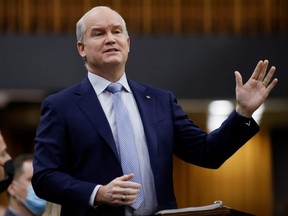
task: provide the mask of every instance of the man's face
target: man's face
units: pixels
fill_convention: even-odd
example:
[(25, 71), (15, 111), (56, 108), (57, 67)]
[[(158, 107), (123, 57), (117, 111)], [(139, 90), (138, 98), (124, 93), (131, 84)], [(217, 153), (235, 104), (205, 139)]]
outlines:
[(127, 60), (130, 44), (130, 40), (127, 34), (124, 24), (123, 19), (116, 13), (111, 10), (107, 9), (103, 9), (101, 10), (97, 10), (87, 15), (84, 22), (86, 26), (86, 31), (84, 37), (84, 42), (80, 44), (78, 43), (78, 49), (81, 56), (86, 59), (88, 66), (94, 71), (100, 71), (107, 68), (120, 67), (124, 68)]
[(9, 191), (12, 195), (16, 196), (21, 199), (25, 199), (27, 196), (27, 188), (31, 183), (33, 172), (33, 165), (32, 161), (28, 160), (30, 161), (25, 161), (23, 164), (21, 176), (20, 174), (19, 177), (12, 182), (12, 187), (10, 187)]
[(11, 159), (11, 157), (8, 153), (7, 151), (7, 147), (5, 142), (1, 134), (0, 136), (0, 180), (3, 180), (5, 177), (5, 173), (3, 167), (3, 166), (5, 162)]

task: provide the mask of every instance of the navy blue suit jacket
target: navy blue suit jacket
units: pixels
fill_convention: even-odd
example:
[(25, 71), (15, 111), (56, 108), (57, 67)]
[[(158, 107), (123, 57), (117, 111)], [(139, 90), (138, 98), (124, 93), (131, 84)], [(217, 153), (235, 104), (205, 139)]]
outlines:
[[(62, 215), (68, 216), (79, 215), (124, 215), (124, 207), (114, 207), (102, 205), (95, 209), (88, 206), (90, 196), (95, 186), (99, 184), (105, 185), (115, 178), (123, 175), (112, 133), (108, 122), (93, 88), (87, 77), (78, 84), (46, 98), (42, 104), (40, 122), (36, 133), (35, 144), (34, 172), (32, 183), (37, 195), (45, 199), (62, 205)], [(177, 208), (173, 186), (173, 154), (189, 163), (208, 168), (217, 168), (234, 153), (260, 129), (254, 120), (247, 124), (248, 119), (244, 118), (233, 112), (217, 131), (208, 134), (195, 125), (187, 117), (171, 92), (141, 84), (128, 80), (130, 86), (136, 100), (142, 120), (146, 137), (152, 170), (154, 175), (158, 204), (158, 210), (173, 208)]]

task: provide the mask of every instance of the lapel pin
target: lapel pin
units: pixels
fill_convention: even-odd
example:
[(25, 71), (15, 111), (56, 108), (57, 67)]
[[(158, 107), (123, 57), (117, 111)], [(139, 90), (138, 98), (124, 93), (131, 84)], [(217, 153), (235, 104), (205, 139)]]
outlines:
[(147, 99), (151, 99), (151, 97), (147, 95), (147, 96), (144, 97)]

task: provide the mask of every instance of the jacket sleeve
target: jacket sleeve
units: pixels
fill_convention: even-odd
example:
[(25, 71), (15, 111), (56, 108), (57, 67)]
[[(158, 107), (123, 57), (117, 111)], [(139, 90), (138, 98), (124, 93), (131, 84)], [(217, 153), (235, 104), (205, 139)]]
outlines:
[(65, 121), (62, 115), (62, 111), (55, 106), (52, 105), (51, 101), (46, 100), (42, 103), (40, 123), (37, 128), (34, 149), (34, 161), (33, 159), (34, 172), (32, 180), (32, 184), (35, 191), (38, 196), (44, 199), (63, 205), (67, 204), (73, 206), (74, 204), (81, 207), (87, 206), (91, 193), (96, 185), (86, 181), (82, 181), (68, 174), (71, 167), (69, 163), (69, 148), (68, 146), (69, 142), (68, 133), (65, 125)]
[(176, 156), (189, 163), (208, 168), (218, 168), (241, 147), (259, 131), (259, 127), (253, 118), (249, 119), (241, 116), (234, 111), (232, 112), (219, 128), (209, 133), (207, 133), (192, 122), (184, 113), (173, 95), (171, 95), (172, 106), (173, 108), (175, 137), (174, 144), (174, 152)]

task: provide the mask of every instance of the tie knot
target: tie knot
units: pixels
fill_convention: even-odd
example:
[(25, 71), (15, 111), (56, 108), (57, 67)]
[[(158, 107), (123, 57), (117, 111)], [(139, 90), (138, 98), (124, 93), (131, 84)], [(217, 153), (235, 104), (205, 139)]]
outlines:
[(123, 86), (121, 84), (117, 83), (111, 83), (107, 86), (106, 90), (114, 94), (116, 92), (120, 92), (121, 91)]

